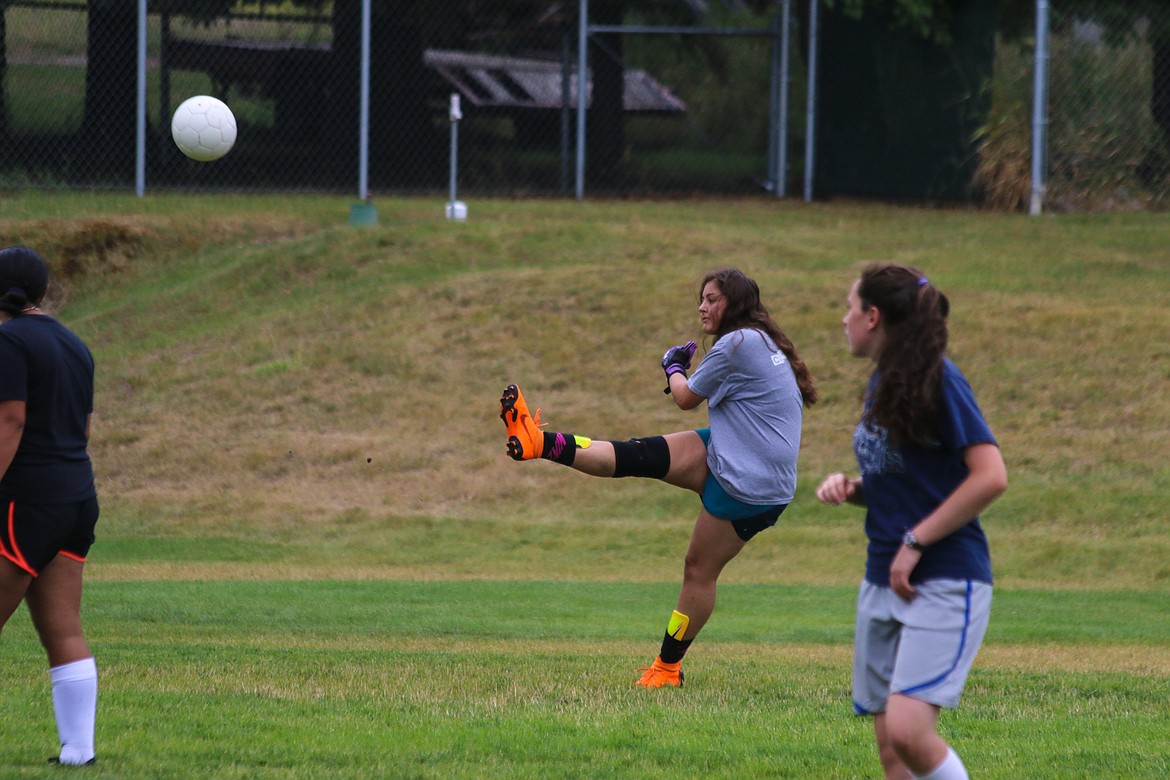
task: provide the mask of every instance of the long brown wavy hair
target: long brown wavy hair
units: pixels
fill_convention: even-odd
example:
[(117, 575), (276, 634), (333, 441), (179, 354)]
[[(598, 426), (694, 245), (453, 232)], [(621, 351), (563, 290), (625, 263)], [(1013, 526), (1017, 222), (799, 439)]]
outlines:
[(869, 407), (863, 419), (870, 428), (884, 427), (892, 441), (928, 447), (936, 446), (943, 365), (948, 339), (949, 300), (918, 268), (896, 263), (872, 263), (863, 270), (857, 293), (864, 311), (876, 306), (881, 314), (885, 338), (877, 362), (878, 378), (872, 390)]
[(737, 269), (723, 268), (708, 272), (699, 286), (699, 300), (702, 301), (703, 291), (708, 283), (714, 282), (727, 302), (715, 337), (716, 341), (727, 333), (744, 328), (753, 328), (767, 334), (787, 358), (793, 370), (804, 406), (810, 407), (817, 402), (817, 393), (813, 377), (805, 364), (799, 357), (793, 344), (772, 318), (762, 303), (757, 283)]

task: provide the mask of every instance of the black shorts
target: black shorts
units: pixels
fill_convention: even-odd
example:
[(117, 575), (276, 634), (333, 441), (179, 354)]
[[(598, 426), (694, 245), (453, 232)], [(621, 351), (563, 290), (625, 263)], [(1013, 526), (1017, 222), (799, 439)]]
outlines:
[(32, 504), (14, 500), (9, 496), (0, 495), (0, 555), (35, 577), (59, 554), (84, 563), (95, 538), (94, 532), (99, 513), (97, 497), (74, 503), (64, 504)]

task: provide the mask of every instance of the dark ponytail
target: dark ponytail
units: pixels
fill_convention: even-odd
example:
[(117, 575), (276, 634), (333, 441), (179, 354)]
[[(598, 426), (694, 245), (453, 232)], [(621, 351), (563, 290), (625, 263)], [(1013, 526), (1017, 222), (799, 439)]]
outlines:
[(23, 246), (12, 246), (0, 251), (0, 311), (13, 317), (20, 316), (31, 306), (38, 306), (47, 292), (49, 277), (47, 265), (41, 256), (31, 249)]
[(949, 300), (919, 269), (895, 263), (870, 264), (863, 272), (858, 290), (863, 309), (877, 308), (881, 314), (885, 339), (877, 362), (878, 376), (864, 420), (870, 428), (885, 428), (892, 440), (928, 447), (937, 445), (938, 419), (944, 358), (948, 343)]
[(12, 317), (20, 316), (30, 305), (25, 291), (19, 287), (11, 287), (2, 295), (0, 295), (0, 311), (5, 313)]

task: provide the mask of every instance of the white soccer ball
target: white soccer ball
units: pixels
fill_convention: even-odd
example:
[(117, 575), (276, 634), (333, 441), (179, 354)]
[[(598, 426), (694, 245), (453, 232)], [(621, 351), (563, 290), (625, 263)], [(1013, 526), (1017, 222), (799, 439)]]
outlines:
[(225, 103), (213, 97), (201, 95), (189, 98), (180, 104), (174, 113), (171, 124), (172, 136), (179, 149), (189, 158), (204, 162), (219, 159), (231, 151), (237, 136), (237, 128), (234, 115)]

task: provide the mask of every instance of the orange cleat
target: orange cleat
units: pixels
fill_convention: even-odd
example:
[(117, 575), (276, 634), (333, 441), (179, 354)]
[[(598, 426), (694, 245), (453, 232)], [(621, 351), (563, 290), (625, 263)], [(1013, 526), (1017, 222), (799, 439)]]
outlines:
[(540, 428), (540, 410), (537, 409), (535, 416), (530, 415), (528, 407), (518, 385), (512, 384), (505, 388), (500, 399), (500, 416), (506, 425), (508, 437), (507, 446), (507, 454), (515, 460), (539, 459), (543, 453), (544, 435)]
[(650, 668), (638, 669), (644, 673), (638, 681), (637, 685), (648, 688), (655, 688), (667, 686), (678, 687), (683, 686), (684, 675), (681, 669), (681, 661), (670, 663), (663, 662), (660, 657), (656, 657)]

